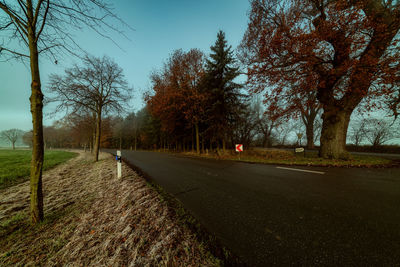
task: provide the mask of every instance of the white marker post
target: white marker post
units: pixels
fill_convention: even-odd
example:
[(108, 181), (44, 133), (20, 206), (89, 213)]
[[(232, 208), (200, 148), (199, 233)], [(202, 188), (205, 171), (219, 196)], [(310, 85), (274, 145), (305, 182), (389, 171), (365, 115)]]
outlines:
[(119, 150), (117, 150), (117, 154), (116, 158), (117, 162), (117, 177), (120, 178), (122, 177), (122, 166), (121, 161), (122, 163), (121, 155), (121, 151)]

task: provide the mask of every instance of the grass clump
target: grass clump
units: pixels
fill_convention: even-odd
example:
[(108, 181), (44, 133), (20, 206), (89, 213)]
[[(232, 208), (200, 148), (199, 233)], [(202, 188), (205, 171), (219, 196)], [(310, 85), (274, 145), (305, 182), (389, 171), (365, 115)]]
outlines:
[[(0, 150), (0, 189), (5, 188), (18, 183), (27, 180), (30, 173), (31, 154), (31, 150)], [(77, 154), (72, 152), (62, 151), (45, 151), (44, 162), (43, 170), (47, 170), (76, 156)]]

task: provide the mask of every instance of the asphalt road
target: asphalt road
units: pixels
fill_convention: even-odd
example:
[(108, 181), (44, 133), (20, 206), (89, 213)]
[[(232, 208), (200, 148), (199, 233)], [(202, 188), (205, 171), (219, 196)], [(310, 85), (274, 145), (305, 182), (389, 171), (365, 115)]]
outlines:
[(182, 157), (163, 153), (122, 151), (123, 159), (140, 168), (168, 192), (176, 196), (210, 232), (216, 235), (219, 240), (250, 266), (317, 266), (400, 266), (400, 169), (364, 169), (292, 167), (296, 169), (309, 170), (314, 172), (305, 172), (289, 169), (282, 169), (278, 166)]

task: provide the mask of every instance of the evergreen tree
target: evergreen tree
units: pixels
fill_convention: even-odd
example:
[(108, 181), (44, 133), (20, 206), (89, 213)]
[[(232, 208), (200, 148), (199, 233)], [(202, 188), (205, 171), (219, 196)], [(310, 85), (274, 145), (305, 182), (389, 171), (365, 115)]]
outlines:
[(239, 92), (242, 87), (243, 86), (233, 81), (239, 76), (239, 68), (235, 66), (236, 60), (233, 55), (232, 47), (228, 45), (223, 31), (219, 31), (217, 35), (217, 39), (215, 43), (211, 48), (210, 58), (206, 61), (206, 72), (203, 87), (210, 95), (207, 119), (208, 130), (207, 131), (209, 136), (217, 142), (218, 148), (221, 142), (225, 151), (227, 137), (233, 124), (238, 117), (238, 112), (244, 105), (242, 102), (243, 95)]

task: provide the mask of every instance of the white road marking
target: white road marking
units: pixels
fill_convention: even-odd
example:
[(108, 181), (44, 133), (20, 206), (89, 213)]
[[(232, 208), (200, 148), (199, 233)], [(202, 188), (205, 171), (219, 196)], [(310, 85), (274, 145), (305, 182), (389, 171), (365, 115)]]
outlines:
[(275, 168), (282, 169), (296, 171), (304, 172), (313, 173), (320, 174), (322, 175), (326, 173), (324, 172), (315, 171), (300, 169), (291, 168), (281, 167), (277, 167)]

